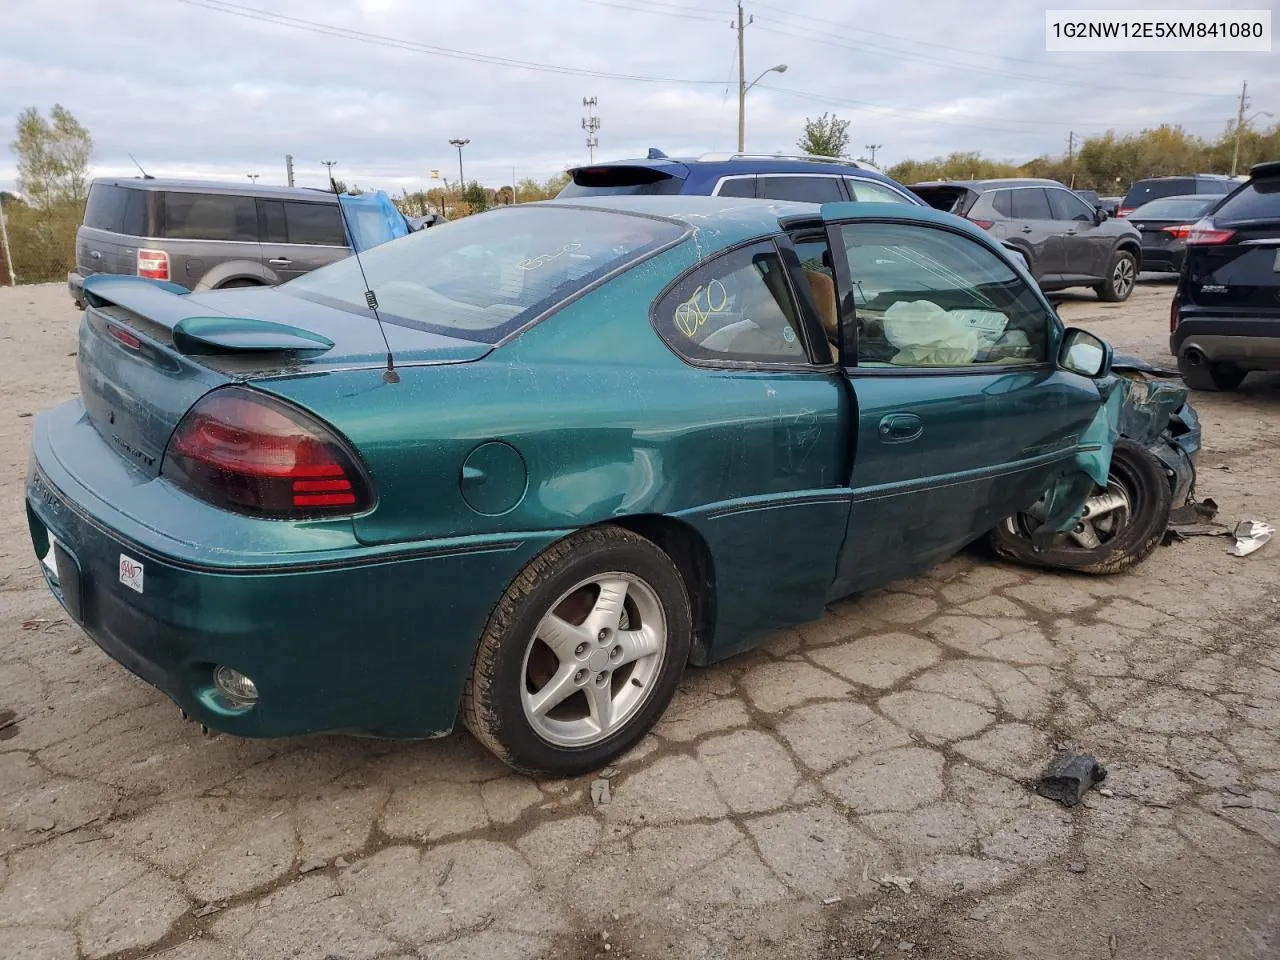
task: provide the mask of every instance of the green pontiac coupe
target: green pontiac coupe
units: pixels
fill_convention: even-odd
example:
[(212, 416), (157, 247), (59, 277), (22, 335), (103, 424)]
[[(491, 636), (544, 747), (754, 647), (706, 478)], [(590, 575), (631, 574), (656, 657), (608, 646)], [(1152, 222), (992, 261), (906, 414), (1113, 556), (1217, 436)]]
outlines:
[(87, 279), (78, 360), (81, 394), (36, 418), (26, 498), (31, 535), (49, 585), (70, 614), (102, 648), (209, 728), (256, 738), (332, 730), (409, 739), (446, 735), (460, 718), (480, 741), (515, 768), (564, 776), (594, 769), (634, 744), (666, 709), (686, 663), (707, 664), (746, 649), (773, 630), (819, 617), (828, 601), (925, 570), (1025, 510), (1043, 535), (1074, 529), (1106, 481), (1117, 429), (1107, 390), (1111, 349), (1087, 332), (1067, 329), (1023, 269), (979, 229), (945, 213), (901, 204), (799, 204), (675, 195), (559, 201), (506, 208), (416, 233), (277, 287), (192, 294), (164, 282), (101, 275)]

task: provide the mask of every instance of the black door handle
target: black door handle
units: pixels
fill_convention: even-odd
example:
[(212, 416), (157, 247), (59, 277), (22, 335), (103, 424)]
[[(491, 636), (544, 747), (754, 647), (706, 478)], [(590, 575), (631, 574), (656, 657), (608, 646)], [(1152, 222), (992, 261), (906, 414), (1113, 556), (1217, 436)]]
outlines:
[(924, 427), (920, 416), (908, 413), (895, 413), (886, 415), (879, 421), (879, 436), (882, 442), (891, 443), (899, 443), (913, 441), (922, 435)]

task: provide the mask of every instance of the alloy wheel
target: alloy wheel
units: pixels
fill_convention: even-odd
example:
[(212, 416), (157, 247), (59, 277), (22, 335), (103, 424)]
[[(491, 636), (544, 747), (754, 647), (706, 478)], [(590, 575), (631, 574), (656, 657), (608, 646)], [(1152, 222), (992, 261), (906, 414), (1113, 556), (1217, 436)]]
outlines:
[(600, 742), (622, 729), (640, 710), (654, 686), (667, 652), (668, 634), (664, 611), (655, 589), (634, 574), (608, 572), (585, 579), (560, 596), (540, 622), (526, 647), (522, 670), (521, 697), (525, 718), (540, 738), (557, 746), (584, 747)]

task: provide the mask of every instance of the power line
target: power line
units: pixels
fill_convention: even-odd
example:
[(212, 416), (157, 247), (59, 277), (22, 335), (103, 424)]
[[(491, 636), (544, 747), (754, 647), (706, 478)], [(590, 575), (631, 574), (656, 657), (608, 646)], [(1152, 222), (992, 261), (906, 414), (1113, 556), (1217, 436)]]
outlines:
[[(1116, 85), (1014, 73), (969, 65), (959, 65), (954, 62), (895, 49), (856, 43), (828, 36), (815, 36), (796, 33), (765, 25), (759, 28), (776, 35), (823, 44), (856, 51), (863, 55), (891, 59), (900, 58), (953, 69), (961, 68), (968, 72), (977, 73), (1007, 79), (1012, 79), (1045, 84), (1114, 91)], [(1196, 96), (1219, 99), (1234, 95), (1185, 91), (1158, 90), (1147, 88), (1126, 87), (1125, 92), (1155, 94), (1166, 97), (1173, 96)], [(777, 23), (762, 16), (761, 21), (768, 23)]]
[(229, 15), (332, 37), (448, 58), (540, 72), (608, 79), (655, 83), (676, 83), (694, 85), (717, 85), (721, 81), (634, 75), (547, 64), (448, 48), (371, 33), (242, 6), (222, 0), (176, 0), (181, 3)]
[[(856, 32), (944, 50), (951, 53), (1021, 63), (1058, 70), (1075, 70), (1091, 73), (1096, 72), (1090, 68), (1069, 66), (1057, 64), (1046, 64), (1039, 60), (997, 54), (981, 51), (956, 48), (953, 44), (937, 43), (871, 29), (861, 26), (851, 27), (849, 24), (808, 14), (796, 14), (766, 2), (755, 0), (754, 6), (768, 9), (781, 15), (800, 20), (805, 20)], [(1148, 71), (1120, 70), (1108, 67), (1108, 73), (1139, 76), (1149, 79), (1168, 79), (1195, 82), (1197, 78), (1163, 74), (1152, 74)]]
[(696, 12), (698, 8), (661, 9), (662, 5), (649, 8), (627, 5), (609, 0), (580, 0), (589, 4), (640, 13), (669, 16), (698, 21), (720, 23), (724, 17), (711, 11), (706, 13)]

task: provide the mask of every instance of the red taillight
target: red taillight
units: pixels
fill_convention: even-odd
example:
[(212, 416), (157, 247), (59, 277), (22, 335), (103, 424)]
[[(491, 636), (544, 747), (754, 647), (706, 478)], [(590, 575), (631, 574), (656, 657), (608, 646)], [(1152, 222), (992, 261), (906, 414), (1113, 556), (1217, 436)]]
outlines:
[(119, 327), (112, 325), (108, 325), (107, 330), (109, 335), (123, 345), (133, 350), (139, 350), (141, 347), (141, 341), (134, 335)]
[(137, 253), (137, 276), (166, 281), (170, 279), (170, 268), (168, 255), (165, 251), (142, 248), (138, 248)]
[(1170, 332), (1171, 334), (1175, 332), (1178, 324), (1178, 301), (1176, 296), (1171, 300), (1170, 317)]
[(994, 225), (994, 221), (974, 218), (970, 217), (969, 220), (976, 225), (985, 230), (989, 229)]
[(1186, 239), (1189, 235), (1192, 229), (1191, 225), (1178, 225), (1174, 226), (1164, 226), (1161, 231), (1171, 234), (1175, 238), (1182, 239)]
[(372, 506), (372, 486), (353, 452), (331, 429), (310, 415), (264, 394), (241, 387), (225, 387), (206, 395), (186, 414), (171, 439), (162, 464), (162, 474), (184, 490), (216, 506), (255, 516), (283, 519), (355, 514)]
[(1115, 216), (1118, 218), (1124, 218), (1131, 214), (1135, 208), (1121, 207), (1117, 209)]
[(1210, 220), (1201, 220), (1190, 227), (1186, 240), (1186, 244), (1203, 245), (1216, 245), (1225, 243), (1234, 236), (1235, 231), (1215, 228)]

